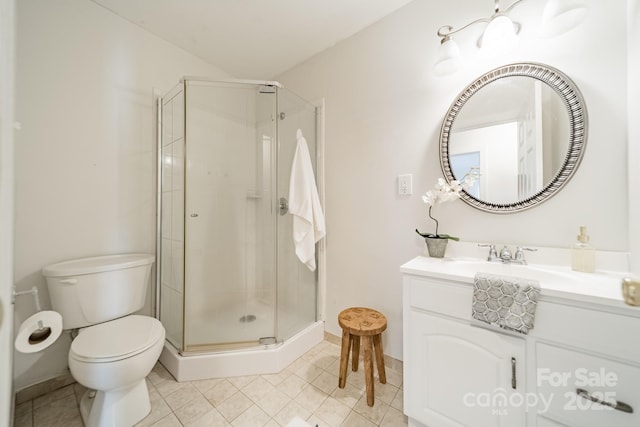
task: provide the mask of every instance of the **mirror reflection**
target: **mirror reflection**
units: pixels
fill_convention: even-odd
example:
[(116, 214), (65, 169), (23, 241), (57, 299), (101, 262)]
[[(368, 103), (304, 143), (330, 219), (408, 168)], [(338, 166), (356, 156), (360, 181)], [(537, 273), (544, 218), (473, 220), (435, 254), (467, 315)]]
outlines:
[(584, 101), (576, 85), (560, 71), (547, 65), (532, 63), (517, 63), (503, 66), (485, 73), (465, 88), (453, 102), (443, 122), (440, 139), (441, 166), (447, 181), (461, 180), (469, 173), (477, 177), (474, 186), (462, 193), (461, 198), (467, 203), (481, 210), (498, 213), (515, 212), (535, 206), (558, 192), (574, 174), (584, 153), (587, 131), (587, 113)]
[(452, 127), (449, 143), (451, 169), (455, 178), (460, 179), (471, 170), (479, 171), (479, 178), (467, 192), (475, 198), (501, 204), (512, 203), (532, 196), (543, 189), (553, 178), (560, 169), (566, 155), (569, 141), (569, 117), (561, 97), (547, 84), (530, 77), (514, 76), (501, 79), (480, 89), (464, 106)]

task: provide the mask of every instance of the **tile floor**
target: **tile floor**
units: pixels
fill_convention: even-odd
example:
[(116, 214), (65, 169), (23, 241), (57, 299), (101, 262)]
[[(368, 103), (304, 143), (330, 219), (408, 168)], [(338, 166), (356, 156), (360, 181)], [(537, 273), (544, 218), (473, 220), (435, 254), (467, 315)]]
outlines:
[[(338, 388), (339, 357), (340, 347), (327, 341), (323, 341), (278, 374), (215, 379), (178, 383), (161, 364), (157, 364), (147, 378), (152, 408), (150, 414), (137, 426), (263, 426), (272, 427), (285, 426), (295, 416), (301, 417), (313, 426), (332, 426), (362, 427), (373, 426), (398, 427), (407, 426), (407, 419), (402, 412), (402, 374), (387, 367), (387, 384), (380, 384), (376, 374), (375, 383), (375, 406), (367, 406), (366, 401), (363, 366), (356, 373), (349, 370), (345, 389)], [(48, 394), (17, 405), (15, 413), (15, 427), (83, 427), (77, 403), (85, 389), (78, 384), (72, 384)]]

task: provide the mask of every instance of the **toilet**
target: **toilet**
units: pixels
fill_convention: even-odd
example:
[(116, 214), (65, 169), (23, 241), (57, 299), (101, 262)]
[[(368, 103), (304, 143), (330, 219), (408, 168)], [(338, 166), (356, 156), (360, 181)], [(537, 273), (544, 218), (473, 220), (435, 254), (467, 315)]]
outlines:
[(72, 342), (68, 358), (70, 371), (77, 382), (88, 388), (80, 401), (80, 410), (85, 427), (132, 426), (144, 418), (150, 411), (150, 400), (145, 379), (157, 361), (162, 350), (165, 338), (165, 331), (161, 323), (155, 318), (134, 314), (144, 306), (154, 257), (148, 254), (119, 254), (78, 259), (57, 263), (43, 268), (42, 273), (47, 282), (52, 308), (63, 316), (63, 329), (79, 331)]

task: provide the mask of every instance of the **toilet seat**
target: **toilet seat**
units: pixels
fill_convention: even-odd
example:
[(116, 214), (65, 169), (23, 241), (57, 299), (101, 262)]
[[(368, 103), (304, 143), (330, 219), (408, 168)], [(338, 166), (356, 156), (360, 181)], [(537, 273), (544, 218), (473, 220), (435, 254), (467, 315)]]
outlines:
[(158, 342), (164, 335), (164, 329), (161, 323), (156, 319), (148, 316), (130, 315), (83, 329), (72, 342), (69, 357), (81, 362), (94, 363), (103, 363), (121, 360), (140, 354)]

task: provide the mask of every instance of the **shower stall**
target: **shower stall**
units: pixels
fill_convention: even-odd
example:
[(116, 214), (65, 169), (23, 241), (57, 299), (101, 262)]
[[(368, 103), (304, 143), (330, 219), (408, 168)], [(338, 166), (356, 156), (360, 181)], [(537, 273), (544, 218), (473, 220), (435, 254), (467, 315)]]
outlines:
[[(280, 365), (299, 356), (309, 346), (323, 338), (317, 312), (318, 274), (297, 260), (292, 235), (292, 217), (287, 210), (290, 171), (297, 143), (296, 132), (300, 128), (307, 142), (317, 177), (317, 108), (275, 82), (255, 81), (223, 82), (185, 76), (177, 86), (159, 100), (158, 219), (159, 251), (156, 304), (160, 319), (166, 330), (167, 341), (161, 359), (177, 379), (186, 380), (227, 375), (249, 375), (259, 370), (278, 371)], [(285, 350), (287, 341), (300, 342), (294, 349)], [(244, 367), (230, 367), (240, 361)], [(247, 354), (258, 359), (246, 361)], [(275, 357), (274, 362), (267, 360), (270, 354)]]

